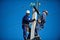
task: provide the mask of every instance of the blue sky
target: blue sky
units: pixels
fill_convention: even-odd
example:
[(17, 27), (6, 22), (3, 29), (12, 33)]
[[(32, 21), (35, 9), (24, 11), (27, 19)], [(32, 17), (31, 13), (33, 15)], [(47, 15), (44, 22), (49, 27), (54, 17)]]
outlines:
[[(1, 34), (0, 38), (4, 40), (6, 39), (9, 40), (7, 39), (14, 40), (12, 39), (17, 40), (23, 40), (23, 36), (22, 25), (21, 27), (22, 23), (21, 25), (22, 21), (22, 18), (25, 14), (27, 9), (29, 9), (31, 12), (32, 15), (32, 8), (30, 7), (30, 3), (33, 2), (37, 2), (33, 0), (14, 0), (16, 1), (11, 0), (7, 1), (9, 0), (1, 0), (0, 2), (0, 6), (1, 12), (0, 10), (1, 16), (0, 15), (1, 20), (1, 24), (0, 22), (1, 26), (1, 33), (0, 34)], [(57, 40), (57, 39), (59, 36), (59, 31), (60, 25), (59, 24), (60, 20), (59, 22), (60, 18), (59, 20), (60, 15), (59, 8), (60, 10), (59, 6), (60, 8), (59, 3), (60, 5), (59, 1), (60, 2), (59, 0), (39, 0), (40, 4), (41, 2), (41, 7), (40, 5), (39, 9), (42, 14), (42, 11), (46, 9), (47, 11), (48, 9), (48, 13), (49, 13), (46, 19), (46, 23), (44, 29), (43, 28), (40, 32), (39, 30), (40, 37), (41, 35), (42, 40), (52, 40), (56, 39)], [(30, 14), (30, 16), (31, 16), (31, 15)]]

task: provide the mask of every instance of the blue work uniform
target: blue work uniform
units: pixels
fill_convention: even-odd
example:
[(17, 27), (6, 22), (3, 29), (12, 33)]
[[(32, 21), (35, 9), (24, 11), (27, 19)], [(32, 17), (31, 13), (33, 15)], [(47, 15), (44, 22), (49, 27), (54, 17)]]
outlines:
[(27, 29), (25, 28), (27, 28), (25, 24), (27, 24), (29, 29), (29, 33), (28, 38), (30, 38), (30, 36), (31, 30), (29, 26), (29, 22), (32, 22), (33, 20), (32, 21), (28, 15), (25, 15), (22, 20), (22, 24), (23, 34), (24, 39), (26, 40), (27, 36)]
[(44, 28), (44, 24), (46, 20), (46, 15), (45, 14), (41, 14), (40, 17), (41, 22), (40, 25), (37, 21), (35, 31), (35, 36), (38, 36), (38, 30), (42, 28)]
[(41, 26), (44, 26), (44, 24), (46, 21), (46, 15), (43, 13), (41, 16)]

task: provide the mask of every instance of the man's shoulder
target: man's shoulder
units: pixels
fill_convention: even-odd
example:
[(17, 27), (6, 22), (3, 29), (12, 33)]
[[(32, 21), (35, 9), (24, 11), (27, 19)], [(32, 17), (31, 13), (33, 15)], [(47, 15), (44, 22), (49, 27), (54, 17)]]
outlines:
[(24, 18), (28, 18), (28, 16), (26, 14), (23, 18), (26, 19)]
[(25, 14), (23, 18), (27, 17), (26, 16)]

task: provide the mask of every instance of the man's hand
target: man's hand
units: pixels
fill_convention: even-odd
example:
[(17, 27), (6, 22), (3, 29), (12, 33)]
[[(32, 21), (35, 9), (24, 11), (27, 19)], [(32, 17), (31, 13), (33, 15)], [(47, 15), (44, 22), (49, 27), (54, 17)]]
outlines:
[(35, 21), (35, 19), (32, 20)]
[(37, 20), (40, 25), (41, 21), (41, 20), (39, 19)]

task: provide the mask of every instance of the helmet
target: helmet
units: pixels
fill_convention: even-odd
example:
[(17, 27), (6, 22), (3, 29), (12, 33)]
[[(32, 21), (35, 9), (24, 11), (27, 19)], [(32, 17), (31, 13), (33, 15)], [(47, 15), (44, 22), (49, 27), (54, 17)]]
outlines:
[(48, 15), (48, 11), (46, 10), (42, 11), (46, 13), (46, 15)]
[(30, 10), (27, 10), (26, 13), (29, 14), (30, 14)]

